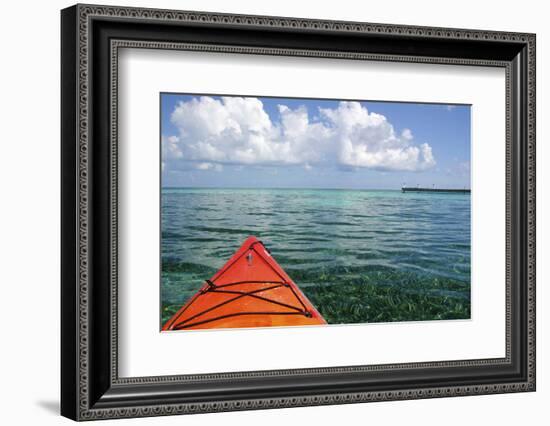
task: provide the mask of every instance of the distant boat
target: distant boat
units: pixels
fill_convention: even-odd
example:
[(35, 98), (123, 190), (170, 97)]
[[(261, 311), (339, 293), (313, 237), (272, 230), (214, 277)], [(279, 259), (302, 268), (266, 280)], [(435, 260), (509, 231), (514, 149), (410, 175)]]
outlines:
[(403, 186), (401, 189), (403, 193), (406, 192), (425, 192), (448, 193), (462, 193), (466, 194), (467, 193), (471, 193), (471, 189), (460, 189), (438, 188), (434, 188), (412, 187), (407, 187)]

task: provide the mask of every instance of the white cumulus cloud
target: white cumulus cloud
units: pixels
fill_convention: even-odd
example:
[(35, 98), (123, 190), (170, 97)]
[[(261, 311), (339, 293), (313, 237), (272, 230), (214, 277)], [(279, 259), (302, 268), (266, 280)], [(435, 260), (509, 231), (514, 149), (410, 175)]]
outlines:
[(220, 164), (211, 163), (207, 162), (203, 162), (199, 163), (195, 163), (195, 169), (200, 170), (209, 170), (222, 171), (224, 167)]
[[(171, 122), (178, 129), (178, 134), (162, 137), (163, 161), (173, 168), (183, 168), (192, 163), (194, 168), (200, 170), (220, 170), (223, 164), (246, 165), (299, 165), (309, 170), (319, 164), (340, 166), (346, 168), (366, 168), (384, 170), (418, 171), (433, 167), (436, 163), (431, 147), (428, 143), (415, 144), (411, 129), (403, 129), (399, 135), (385, 116), (370, 111), (358, 102), (340, 102), (336, 108), (320, 108), (316, 111), (308, 111), (305, 105), (292, 109), (285, 105), (278, 105), (279, 119), (272, 119), (265, 110), (262, 101), (256, 98), (227, 97), (215, 98), (204, 96), (178, 103), (170, 115)], [(313, 120), (310, 114), (316, 114)]]

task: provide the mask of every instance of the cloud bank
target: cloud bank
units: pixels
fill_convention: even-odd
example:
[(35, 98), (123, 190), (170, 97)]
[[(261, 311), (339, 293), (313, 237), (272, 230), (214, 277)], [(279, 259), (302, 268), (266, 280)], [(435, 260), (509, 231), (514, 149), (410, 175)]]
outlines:
[(390, 171), (419, 171), (433, 168), (436, 163), (431, 146), (426, 143), (416, 144), (410, 128), (397, 133), (385, 116), (372, 112), (358, 102), (341, 102), (334, 108), (319, 108), (310, 112), (304, 105), (294, 109), (278, 104), (278, 117), (273, 118), (265, 111), (263, 103), (258, 98), (226, 97), (216, 98), (205, 96), (179, 102), (169, 118), (179, 134), (162, 137), (163, 168), (168, 165), (171, 169), (194, 168), (200, 170), (222, 170), (224, 165), (301, 166), (307, 170), (319, 166), (333, 166), (351, 170), (362, 168)]

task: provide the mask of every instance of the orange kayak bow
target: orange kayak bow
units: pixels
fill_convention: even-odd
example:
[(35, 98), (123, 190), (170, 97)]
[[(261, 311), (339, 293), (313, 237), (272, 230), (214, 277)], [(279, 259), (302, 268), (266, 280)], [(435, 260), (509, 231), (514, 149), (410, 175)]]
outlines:
[(240, 248), (212, 278), (206, 281), (202, 288), (165, 323), (162, 330), (203, 329), (311, 325), (325, 325), (326, 321), (292, 280), (273, 258), (262, 242), (250, 235)]

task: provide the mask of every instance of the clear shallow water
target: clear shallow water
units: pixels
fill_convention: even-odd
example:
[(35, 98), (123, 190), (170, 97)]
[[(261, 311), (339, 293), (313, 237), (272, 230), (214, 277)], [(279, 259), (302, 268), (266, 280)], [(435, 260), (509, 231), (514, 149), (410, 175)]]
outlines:
[[(162, 274), (161, 297), (166, 315), (181, 305), (209, 278), (217, 271), (249, 235), (254, 235), (264, 242), (275, 258), (312, 301), (330, 323), (383, 320), (469, 318), (470, 278), (470, 194), (404, 193), (396, 191), (312, 190), (274, 189), (162, 189)], [(377, 297), (381, 302), (365, 306)]]

